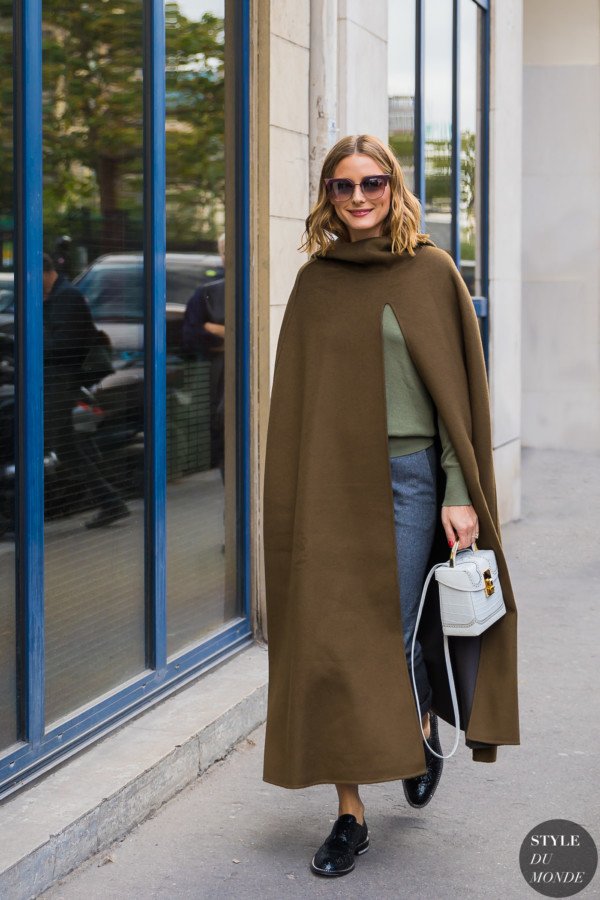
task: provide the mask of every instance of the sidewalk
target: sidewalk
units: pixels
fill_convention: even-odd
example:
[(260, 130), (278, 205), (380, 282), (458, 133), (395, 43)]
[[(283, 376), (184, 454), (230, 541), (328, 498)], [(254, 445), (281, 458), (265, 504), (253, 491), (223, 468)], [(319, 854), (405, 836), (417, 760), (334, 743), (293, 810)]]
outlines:
[[(592, 454), (525, 450), (523, 454), (523, 519), (503, 528), (503, 543), (510, 567), (519, 613), (519, 658), (521, 746), (500, 748), (496, 764), (473, 764), (463, 744), (446, 766), (436, 796), (423, 811), (406, 805), (400, 782), (366, 786), (361, 790), (371, 834), (370, 852), (357, 859), (356, 871), (340, 879), (324, 880), (309, 873), (309, 859), (328, 832), (337, 814), (334, 788), (325, 785), (290, 792), (261, 781), (264, 727), (257, 729), (232, 752), (120, 842), (94, 858), (42, 896), (51, 900), (101, 900), (197, 898), (215, 900), (325, 896), (347, 900), (362, 898), (524, 898), (537, 896), (523, 879), (518, 862), (520, 844), (530, 828), (550, 818), (568, 818), (587, 828), (600, 847), (600, 809), (597, 801), (600, 772), (597, 677), (600, 664), (600, 585), (598, 539), (600, 500), (600, 457)], [(580, 897), (599, 896), (600, 877), (598, 873)], [(442, 744), (448, 749), (452, 729), (442, 722)]]
[(0, 899), (5, 900), (30, 900), (95, 854), (103, 851), (189, 785), (265, 720), (268, 671), (266, 649), (256, 643), (248, 643), (213, 661), (202, 675), (100, 739), (23, 790), (7, 797), (0, 806)]

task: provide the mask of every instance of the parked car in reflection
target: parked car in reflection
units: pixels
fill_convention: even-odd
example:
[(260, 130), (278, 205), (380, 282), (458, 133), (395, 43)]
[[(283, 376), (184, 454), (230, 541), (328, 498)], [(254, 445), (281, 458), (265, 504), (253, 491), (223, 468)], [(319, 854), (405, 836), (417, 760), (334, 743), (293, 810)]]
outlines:
[[(219, 254), (166, 253), (166, 306), (167, 476), (172, 479), (211, 467), (211, 422), (210, 361), (183, 354), (181, 343), (183, 319), (188, 301), (197, 288), (224, 278), (224, 268)], [(96, 324), (110, 339), (115, 372), (126, 376), (123, 381), (109, 377), (102, 389), (105, 396), (112, 396), (112, 402), (127, 404), (126, 414), (131, 420), (142, 419), (143, 388), (144, 308), (143, 254), (121, 253), (100, 257), (74, 281), (86, 298)], [(139, 409), (130, 408), (138, 397), (140, 405)], [(140, 479), (132, 474), (131, 483), (140, 483)]]
[(12, 334), (13, 330), (14, 314), (14, 277), (13, 273), (0, 273), (0, 332), (8, 333)]
[[(143, 257), (141, 253), (121, 253), (101, 256), (73, 280), (86, 298), (96, 324), (109, 335), (118, 366), (120, 357), (124, 363), (143, 352), (144, 285), (143, 280)], [(168, 351), (178, 353), (181, 348), (181, 326), (188, 301), (198, 287), (223, 278), (224, 269), (220, 255), (211, 253), (166, 253), (166, 314)], [(0, 272), (0, 331), (11, 335), (14, 331), (14, 274)]]
[[(108, 479), (126, 496), (140, 496), (143, 491), (144, 437), (143, 433), (144, 383), (143, 348), (144, 291), (142, 254), (124, 253), (103, 256), (94, 261), (74, 282), (86, 297), (96, 324), (110, 339), (115, 372), (90, 389), (84, 388), (73, 412), (74, 428), (80, 439), (93, 422), (93, 440), (98, 452), (98, 464)], [(224, 271), (220, 255), (167, 253), (166, 258), (167, 386), (169, 471), (175, 476), (207, 466), (209, 444), (208, 423), (208, 363), (197, 364), (192, 382), (181, 357), (181, 327), (187, 302), (198, 287), (223, 277)], [(0, 538), (6, 530), (12, 531), (15, 481), (14, 446), (14, 275), (0, 272)], [(68, 470), (68, 480), (74, 490), (61, 492), (61, 502), (57, 505), (52, 492), (46, 499), (46, 515), (67, 515), (87, 505), (84, 485), (78, 485), (77, 472)], [(44, 463), (46, 488), (51, 488), (57, 473), (62, 471), (61, 462), (51, 448), (46, 448)], [(193, 454), (181, 443), (190, 440), (197, 445)], [(197, 429), (206, 430), (206, 439)], [(198, 378), (202, 383), (198, 392)]]
[[(143, 352), (144, 292), (143, 273), (143, 255), (134, 253), (120, 253), (98, 257), (74, 282), (87, 299), (96, 324), (107, 333), (111, 341), (116, 366), (125, 363)], [(220, 256), (216, 254), (166, 253), (166, 305), (167, 351), (178, 354), (181, 348), (181, 327), (187, 302), (197, 288), (224, 277), (224, 270)]]

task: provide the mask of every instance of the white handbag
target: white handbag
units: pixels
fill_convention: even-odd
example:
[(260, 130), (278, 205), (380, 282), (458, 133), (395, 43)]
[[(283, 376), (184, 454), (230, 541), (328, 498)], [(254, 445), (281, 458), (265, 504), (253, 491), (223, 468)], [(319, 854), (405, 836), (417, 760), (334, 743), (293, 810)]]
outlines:
[(478, 549), (476, 544), (457, 552), (459, 541), (455, 541), (448, 561), (434, 565), (428, 574), (424, 584), (411, 645), (411, 672), (415, 696), (418, 697), (414, 668), (414, 653), (416, 636), (429, 584), (434, 573), (439, 588), (440, 610), (444, 643), (444, 651), (455, 722), (455, 739), (453, 748), (447, 756), (438, 753), (429, 745), (421, 727), (425, 744), (434, 755), (442, 759), (449, 759), (457, 749), (460, 735), (458, 704), (449, 651), (448, 636), (478, 636), (505, 614), (506, 610), (498, 574), (498, 569), (494, 551)]

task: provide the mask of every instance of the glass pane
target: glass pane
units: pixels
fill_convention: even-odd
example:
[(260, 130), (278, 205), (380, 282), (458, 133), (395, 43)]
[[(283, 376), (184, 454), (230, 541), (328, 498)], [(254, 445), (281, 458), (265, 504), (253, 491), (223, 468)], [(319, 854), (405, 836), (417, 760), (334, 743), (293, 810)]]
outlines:
[(428, 0), (425, 4), (425, 70), (424, 75), (425, 111), (425, 166), (426, 200), (425, 207), (426, 229), (437, 246), (450, 251), (451, 244), (451, 146), (452, 124), (452, 3), (448, 0)]
[(0, 98), (2, 113), (0, 120), (0, 750), (14, 743), (17, 737), (17, 717), (15, 589), (14, 500), (15, 495), (14, 396), (14, 350), (13, 199), (13, 59), (12, 42), (13, 38), (12, 1), (0, 0)]
[(46, 709), (48, 724), (91, 702), (145, 669), (143, 442), (142, 193), (142, 4), (137, 0), (106, 0), (101, 4), (67, 0), (44, 0), (43, 134), (44, 140), (44, 248), (46, 252), (44, 280), (44, 389), (46, 454), (53, 454), (56, 462), (45, 477)]
[(460, 244), (461, 272), (472, 294), (480, 293), (476, 276), (477, 248), (477, 190), (479, 174), (476, 162), (481, 156), (477, 152), (479, 107), (478, 89), (481, 81), (479, 59), (479, 49), (477, 44), (478, 28), (478, 16), (482, 14), (471, 0), (462, 0), (460, 12), (460, 56), (459, 109), (461, 143), (460, 156)]
[(182, 1), (166, 3), (167, 85), (167, 323), (168, 359), (167, 382), (167, 539), (168, 654), (173, 655), (199, 640), (238, 614), (235, 574), (235, 544), (225, 540), (226, 525), (235, 514), (233, 504), (225, 510), (225, 372), (224, 333), (234, 325), (225, 319), (225, 151), (224, 142), (225, 96), (224, 68), (225, 38), (223, 2)]
[(415, 0), (405, 0), (399, 3), (392, 0), (388, 5), (389, 29), (388, 52), (388, 101), (389, 143), (400, 163), (408, 188), (414, 192), (414, 123), (415, 99)]

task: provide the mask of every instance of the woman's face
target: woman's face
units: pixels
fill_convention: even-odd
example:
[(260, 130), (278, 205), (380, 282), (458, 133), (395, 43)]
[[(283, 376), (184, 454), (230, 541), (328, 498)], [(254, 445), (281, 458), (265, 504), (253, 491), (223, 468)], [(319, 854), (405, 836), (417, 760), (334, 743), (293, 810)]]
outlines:
[(351, 241), (377, 236), (381, 234), (382, 224), (390, 208), (391, 196), (389, 183), (385, 186), (385, 190), (381, 198), (374, 200), (367, 200), (362, 193), (359, 182), (366, 176), (385, 174), (376, 161), (366, 154), (354, 154), (345, 158), (338, 163), (332, 177), (337, 178), (346, 178), (355, 183), (353, 196), (348, 200), (332, 204), (337, 215), (347, 226)]

